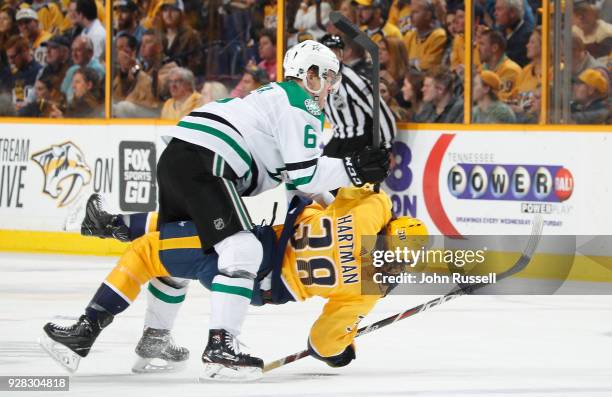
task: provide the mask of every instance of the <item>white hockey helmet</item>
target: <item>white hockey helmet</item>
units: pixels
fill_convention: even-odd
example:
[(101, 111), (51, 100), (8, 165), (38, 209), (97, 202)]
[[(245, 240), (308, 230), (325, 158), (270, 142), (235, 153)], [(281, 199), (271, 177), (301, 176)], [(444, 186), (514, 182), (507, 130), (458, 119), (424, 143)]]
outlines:
[(324, 88), (324, 84), (322, 84), (319, 90), (315, 91), (309, 88), (306, 80), (307, 72), (311, 67), (318, 66), (318, 74), (322, 81), (327, 80), (331, 85), (336, 86), (340, 80), (341, 76), (339, 72), (340, 68), (340, 62), (332, 50), (322, 44), (312, 40), (306, 40), (288, 49), (285, 55), (283, 65), (285, 78), (290, 77), (301, 79), (304, 83), (306, 89), (316, 95), (320, 94)]

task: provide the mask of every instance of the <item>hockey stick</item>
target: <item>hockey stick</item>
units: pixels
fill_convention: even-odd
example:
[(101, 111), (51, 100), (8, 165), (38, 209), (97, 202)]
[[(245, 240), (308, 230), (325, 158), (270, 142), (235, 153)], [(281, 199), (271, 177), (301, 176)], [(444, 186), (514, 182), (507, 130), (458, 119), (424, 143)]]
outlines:
[[(378, 46), (366, 33), (362, 31), (355, 25), (338, 11), (332, 11), (329, 17), (335, 27), (366, 50), (370, 56), (372, 61), (372, 70), (373, 110), (372, 119), (373, 123), (372, 140), (372, 146), (377, 149), (380, 145), (381, 136), (380, 125), (380, 100), (379, 77), (380, 73), (379, 50)], [(380, 187), (377, 183), (374, 188), (375, 192), (379, 192)]]
[[(455, 287), (452, 291), (445, 295), (434, 299), (402, 312), (391, 316), (361, 328), (356, 332), (356, 338), (422, 312), (463, 295), (471, 294), (477, 290), (491, 285), (491, 283), (486, 284), (471, 284)], [(539, 216), (534, 219), (531, 234), (526, 246), (518, 260), (506, 271), (497, 275), (497, 281), (507, 278), (522, 271), (530, 262), (541, 237), (543, 223), (542, 218)], [(299, 352), (271, 362), (264, 366), (264, 373), (296, 361), (311, 355), (307, 349)]]
[(379, 53), (378, 45), (365, 33), (352, 23), (338, 11), (332, 11), (329, 17), (335, 27), (366, 50), (372, 59), (372, 72), (373, 96), (373, 139), (372, 143), (373, 147), (379, 147), (380, 143), (380, 102), (379, 79), (380, 70)]

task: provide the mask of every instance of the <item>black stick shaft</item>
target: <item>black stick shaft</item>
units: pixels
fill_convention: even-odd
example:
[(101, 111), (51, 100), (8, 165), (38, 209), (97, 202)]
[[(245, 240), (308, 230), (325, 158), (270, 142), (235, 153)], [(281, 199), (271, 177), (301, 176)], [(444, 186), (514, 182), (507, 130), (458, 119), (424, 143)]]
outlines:
[(379, 147), (381, 138), (380, 127), (380, 101), (379, 78), (380, 71), (379, 52), (378, 45), (364, 32), (360, 30), (357, 26), (352, 23), (338, 11), (334, 11), (330, 13), (330, 19), (337, 29), (344, 33), (348, 37), (364, 48), (370, 56), (372, 61), (372, 77), (371, 75), (373, 90), (373, 112), (372, 117), (373, 121), (372, 142), (372, 147)]

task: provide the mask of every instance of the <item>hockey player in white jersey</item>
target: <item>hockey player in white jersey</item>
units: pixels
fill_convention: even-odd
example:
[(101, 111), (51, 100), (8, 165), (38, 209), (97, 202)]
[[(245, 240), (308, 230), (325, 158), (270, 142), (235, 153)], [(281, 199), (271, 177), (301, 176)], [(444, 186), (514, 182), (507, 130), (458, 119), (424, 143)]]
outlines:
[[(217, 251), (220, 274), (213, 279), (211, 291), (211, 313), (208, 343), (202, 356), (205, 377), (215, 379), (228, 377), (252, 379), (262, 376), (263, 360), (240, 352), (236, 338), (239, 334), (250, 302), (255, 276), (262, 259), (262, 246), (250, 231), (252, 223), (240, 196), (255, 195), (285, 182), (288, 188), (299, 194), (313, 195), (322, 194), (342, 186), (381, 182), (388, 174), (388, 155), (385, 149), (366, 147), (341, 159), (322, 156), (323, 112), (327, 95), (339, 82), (339, 61), (328, 47), (313, 41), (305, 41), (292, 48), (286, 53), (283, 65), (286, 82), (268, 84), (242, 99), (227, 99), (211, 103), (195, 110), (181, 120), (168, 134), (172, 139), (159, 160), (157, 171), (159, 187), (159, 223), (194, 220), (204, 252)], [(108, 322), (106, 314), (101, 312), (99, 318), (90, 324), (95, 337)], [(184, 258), (187, 266), (190, 258)]]

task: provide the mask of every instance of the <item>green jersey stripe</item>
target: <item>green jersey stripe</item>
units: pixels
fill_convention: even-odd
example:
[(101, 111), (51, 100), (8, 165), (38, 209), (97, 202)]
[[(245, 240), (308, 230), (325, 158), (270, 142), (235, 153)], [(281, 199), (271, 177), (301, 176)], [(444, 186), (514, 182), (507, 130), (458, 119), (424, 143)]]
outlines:
[(233, 204), (237, 211), (244, 230), (250, 230), (252, 227), (247, 214), (248, 214), (244, 208), (241, 200), (235, 189), (235, 187), (232, 182), (226, 181), (228, 180), (223, 180), (225, 184), (227, 189), (230, 193)]
[(309, 176), (292, 179), (292, 184), (297, 187), (298, 186), (308, 184), (313, 179), (314, 175), (314, 172), (313, 174)]
[(176, 296), (172, 296), (165, 293), (158, 289), (150, 283), (149, 282), (148, 289), (155, 297), (164, 302), (172, 304), (177, 304), (183, 302), (185, 299), (185, 295)]
[(212, 283), (211, 290), (213, 292), (218, 292), (236, 295), (242, 296), (251, 300), (253, 291), (251, 289), (243, 287), (233, 286), (217, 283)]
[(223, 177), (223, 163), (224, 161), (222, 157), (217, 154), (215, 154), (213, 164), (214, 162), (213, 169), (214, 167), (213, 175), (220, 177)]
[(310, 176), (301, 177), (294, 179), (292, 179), (292, 184), (297, 187), (297, 186), (304, 185), (310, 183), (314, 176), (317, 170), (318, 167), (318, 163)]
[(190, 129), (206, 133), (216, 137), (222, 140), (232, 148), (247, 165), (249, 169), (251, 169), (253, 161), (249, 153), (244, 150), (232, 137), (221, 131), (212, 127), (206, 125), (188, 122), (184, 121), (180, 121), (178, 124), (179, 127)]

